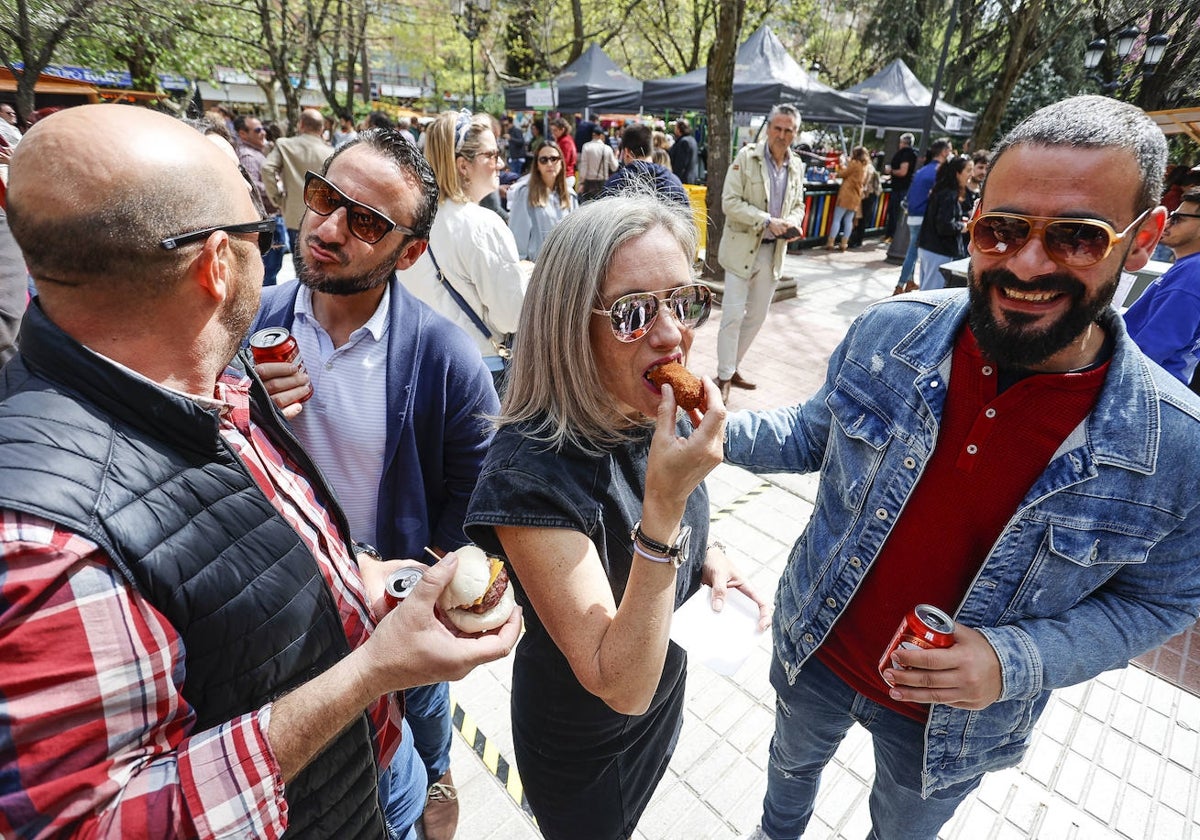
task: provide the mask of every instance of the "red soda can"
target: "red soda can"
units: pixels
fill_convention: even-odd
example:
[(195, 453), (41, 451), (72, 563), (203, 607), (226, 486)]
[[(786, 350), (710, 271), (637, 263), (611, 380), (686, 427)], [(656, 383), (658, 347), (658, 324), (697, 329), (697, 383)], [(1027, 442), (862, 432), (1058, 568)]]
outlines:
[(953, 619), (940, 609), (929, 604), (919, 604), (905, 615), (879, 662), (878, 669), (882, 677), (884, 669), (902, 667), (893, 665), (892, 657), (896, 650), (920, 648), (929, 649), (941, 649), (953, 646)]
[[(305, 367), (300, 359), (300, 352), (298, 344), (285, 327), (271, 327), (256, 331), (251, 335), (249, 343), (255, 363), (295, 363), (302, 372)], [(300, 402), (307, 401), (313, 395), (313, 389), (310, 381), (305, 395), (300, 398)]]
[(424, 574), (422, 569), (415, 567), (406, 567), (394, 571), (386, 578), (384, 598), (389, 610), (395, 607), (410, 594), (412, 589)]

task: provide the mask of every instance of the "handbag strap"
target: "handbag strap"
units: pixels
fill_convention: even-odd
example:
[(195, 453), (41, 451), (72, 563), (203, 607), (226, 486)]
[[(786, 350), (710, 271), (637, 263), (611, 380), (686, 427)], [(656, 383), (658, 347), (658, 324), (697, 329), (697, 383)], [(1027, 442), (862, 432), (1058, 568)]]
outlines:
[(493, 333), (484, 322), (449, 281), (442, 272), (431, 247), (427, 247), (427, 251), (434, 265), (439, 282), (444, 286), (459, 307), (487, 339), (494, 341)]

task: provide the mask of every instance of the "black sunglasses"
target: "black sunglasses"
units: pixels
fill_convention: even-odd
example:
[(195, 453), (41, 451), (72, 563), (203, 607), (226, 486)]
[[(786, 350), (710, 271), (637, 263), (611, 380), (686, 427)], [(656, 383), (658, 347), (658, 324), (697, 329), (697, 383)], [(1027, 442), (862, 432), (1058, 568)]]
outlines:
[(351, 199), (325, 178), (309, 170), (306, 174), (303, 198), (306, 207), (321, 216), (329, 216), (341, 207), (346, 208), (347, 227), (352, 235), (368, 244), (375, 244), (394, 229), (406, 236), (415, 236), (415, 232), (409, 228), (398, 224), (376, 209)]
[(1167, 222), (1174, 222), (1180, 219), (1186, 218), (1189, 219), (1200, 219), (1200, 214), (1187, 213), (1179, 211), (1172, 211), (1167, 218)]
[(258, 244), (261, 254), (266, 255), (271, 249), (273, 245), (276, 222), (274, 217), (269, 217), (252, 222), (228, 225), (215, 226), (166, 238), (160, 241), (160, 246), (167, 250), (174, 250), (183, 245), (205, 240), (215, 232), (222, 231), (232, 234), (245, 234), (256, 233), (258, 237)]

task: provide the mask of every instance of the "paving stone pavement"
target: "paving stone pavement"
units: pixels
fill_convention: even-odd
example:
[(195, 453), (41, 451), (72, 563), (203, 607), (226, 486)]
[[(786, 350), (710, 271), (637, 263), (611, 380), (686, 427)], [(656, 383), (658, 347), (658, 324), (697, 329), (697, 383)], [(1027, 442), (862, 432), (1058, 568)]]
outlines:
[[(1200, 840), (1200, 818), (1196, 805), (1200, 774), (1200, 699), (1140, 667), (1130, 667), (1054, 693), (1021, 766), (988, 776), (939, 835), (942, 840), (1110, 840)], [(763, 634), (747, 663), (732, 677), (722, 677), (698, 664), (689, 668), (685, 719), (677, 752), (634, 836), (639, 840), (726, 840), (750, 831), (758, 820), (774, 714), (774, 697), (767, 678), (770, 655), (769, 634)], [(884, 246), (874, 243), (849, 253), (811, 252), (788, 256), (784, 272), (798, 278), (796, 299), (775, 302), (760, 337), (747, 356), (742, 373), (760, 384), (756, 392), (733, 391), (732, 409), (772, 407), (794, 403), (813, 393), (824, 376), (827, 357), (855, 315), (891, 292), (899, 269), (884, 262)], [(722, 513), (711, 528), (761, 592), (772, 594), (789, 550), (811, 513), (817, 482), (815, 476), (757, 476), (723, 464), (708, 479), (713, 511)], [(870, 831), (867, 796), (875, 765), (868, 735), (855, 726), (844, 741), (824, 775), (808, 837), (860, 840)], [(455, 737), (453, 763), (462, 809), (459, 840), (516, 840), (541, 836), (461, 738)], [(508, 717), (511, 659), (479, 668), (451, 690), (500, 754), (513, 761)], [(714, 375), (717, 312), (712, 323), (699, 332), (689, 366), (698, 372)], [(754, 495), (727, 513), (732, 501)]]

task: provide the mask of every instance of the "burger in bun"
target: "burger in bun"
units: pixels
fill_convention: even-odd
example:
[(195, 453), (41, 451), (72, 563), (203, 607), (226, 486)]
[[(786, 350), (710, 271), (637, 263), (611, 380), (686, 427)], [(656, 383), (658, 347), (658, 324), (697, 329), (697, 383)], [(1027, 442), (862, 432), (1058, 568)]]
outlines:
[(439, 597), (438, 604), (453, 625), (465, 633), (478, 633), (495, 629), (507, 621), (515, 605), (515, 601), (503, 563), (499, 558), (490, 556), (476, 546), (468, 545), (455, 550), (458, 560), (455, 576)]

